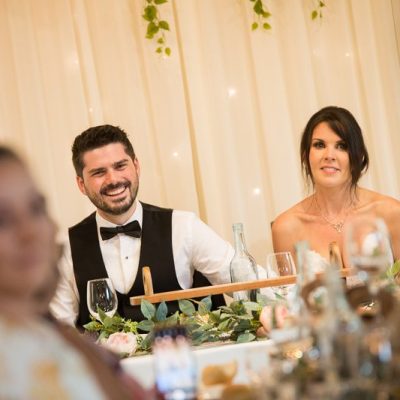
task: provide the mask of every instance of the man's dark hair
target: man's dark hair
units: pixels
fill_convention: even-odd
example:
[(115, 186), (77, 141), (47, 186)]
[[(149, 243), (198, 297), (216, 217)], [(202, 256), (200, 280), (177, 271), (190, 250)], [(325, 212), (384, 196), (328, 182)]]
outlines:
[(72, 160), (77, 176), (82, 177), (82, 172), (84, 167), (83, 158), (85, 152), (114, 143), (121, 143), (124, 147), (126, 154), (130, 156), (135, 161), (135, 153), (132, 145), (128, 138), (127, 134), (120, 128), (112, 125), (100, 125), (87, 129), (75, 138), (72, 148)]
[(348, 149), (351, 178), (351, 187), (355, 188), (362, 174), (368, 169), (369, 161), (369, 156), (363, 138), (362, 132), (360, 127), (353, 115), (346, 109), (334, 106), (328, 106), (318, 111), (311, 117), (306, 126), (301, 139), (300, 152), (301, 162), (304, 175), (314, 183), (309, 160), (309, 155), (312, 142), (312, 136), (314, 131), (318, 124), (325, 122), (345, 143)]

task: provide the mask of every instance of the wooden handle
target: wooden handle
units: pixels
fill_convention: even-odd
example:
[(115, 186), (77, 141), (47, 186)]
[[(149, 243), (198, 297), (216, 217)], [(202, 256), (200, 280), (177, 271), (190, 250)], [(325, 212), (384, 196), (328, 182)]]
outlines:
[(151, 273), (150, 267), (146, 266), (145, 265), (142, 269), (142, 274), (144, 290), (145, 296), (149, 296), (154, 295), (152, 278)]
[(342, 259), (340, 249), (336, 241), (334, 241), (329, 244), (329, 256), (330, 260), (329, 260), (331, 265), (336, 265), (339, 270), (340, 268), (340, 270), (344, 268)]
[[(144, 299), (152, 303), (158, 303), (164, 301), (168, 301), (193, 298), (198, 297), (205, 297), (211, 295), (227, 293), (239, 291), (271, 287), (296, 283), (297, 275), (290, 275), (288, 276), (284, 276), (271, 279), (265, 279), (253, 281), (234, 283), (217, 285), (205, 287), (195, 288), (158, 293), (150, 296), (142, 295), (144, 296), (135, 296), (130, 298), (130, 305), (139, 305), (143, 299)], [(352, 274), (352, 269), (343, 269), (340, 275), (344, 277)], [(321, 273), (316, 276), (322, 275)]]

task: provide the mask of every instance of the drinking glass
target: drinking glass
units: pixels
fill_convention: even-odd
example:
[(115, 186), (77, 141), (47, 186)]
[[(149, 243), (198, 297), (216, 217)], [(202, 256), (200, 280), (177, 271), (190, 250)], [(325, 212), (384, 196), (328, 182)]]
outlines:
[(104, 311), (107, 316), (111, 317), (115, 314), (118, 305), (118, 301), (115, 290), (111, 281), (109, 278), (102, 278), (100, 279), (89, 280), (87, 283), (87, 303), (89, 311), (92, 316), (98, 320), (100, 319), (99, 316), (98, 309)]
[[(266, 260), (267, 268), (267, 274), (268, 278), (273, 278), (281, 276), (296, 275), (296, 270), (292, 256), (290, 252), (279, 252), (277, 253), (272, 253), (267, 256), (267, 262)], [(291, 285), (284, 285), (278, 287), (278, 293), (285, 298), (287, 294)]]
[(376, 297), (379, 290), (381, 276), (391, 264), (393, 260), (388, 231), (385, 222), (379, 218), (365, 216), (356, 218), (348, 224), (345, 239), (345, 247), (350, 264), (358, 270), (358, 275), (361, 280), (365, 281), (371, 296)]

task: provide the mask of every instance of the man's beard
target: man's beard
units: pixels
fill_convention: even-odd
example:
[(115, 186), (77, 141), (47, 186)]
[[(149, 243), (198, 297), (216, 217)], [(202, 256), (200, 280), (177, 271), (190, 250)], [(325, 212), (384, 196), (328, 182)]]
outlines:
[[(94, 193), (89, 193), (87, 190), (87, 195), (90, 201), (94, 204), (96, 208), (108, 214), (113, 215), (121, 215), (128, 211), (132, 206), (137, 196), (139, 184), (135, 186), (129, 181), (125, 181), (123, 182), (119, 182), (115, 184), (110, 184), (100, 190), (100, 194)], [(119, 205), (117, 203), (114, 205), (110, 205), (103, 199), (102, 195), (106, 195), (107, 191), (117, 189), (125, 186), (128, 190), (128, 196), (124, 198), (120, 201), (124, 203)]]

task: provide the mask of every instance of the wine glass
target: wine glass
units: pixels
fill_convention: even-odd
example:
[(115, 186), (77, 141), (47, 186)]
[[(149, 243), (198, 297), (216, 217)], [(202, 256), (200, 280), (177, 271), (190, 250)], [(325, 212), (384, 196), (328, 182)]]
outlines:
[(393, 257), (390, 244), (389, 235), (385, 222), (379, 218), (363, 216), (355, 219), (349, 223), (346, 230), (345, 247), (350, 264), (358, 270), (358, 275), (361, 280), (365, 281), (371, 296), (376, 297), (380, 286), (380, 277), (393, 262)]
[[(268, 278), (275, 278), (279, 276), (287, 276), (296, 274), (296, 270), (294, 262), (292, 256), (290, 252), (279, 252), (275, 253), (267, 254), (267, 262), (266, 260), (267, 267), (267, 274)], [(286, 297), (288, 293), (289, 289), (291, 285), (284, 285), (278, 287), (278, 292), (281, 296)]]
[(102, 278), (100, 279), (89, 280), (87, 283), (87, 303), (89, 311), (92, 316), (98, 320), (100, 320), (98, 310), (99, 309), (103, 310), (107, 316), (111, 317), (115, 314), (118, 305), (118, 301), (115, 290), (111, 281), (109, 278)]

